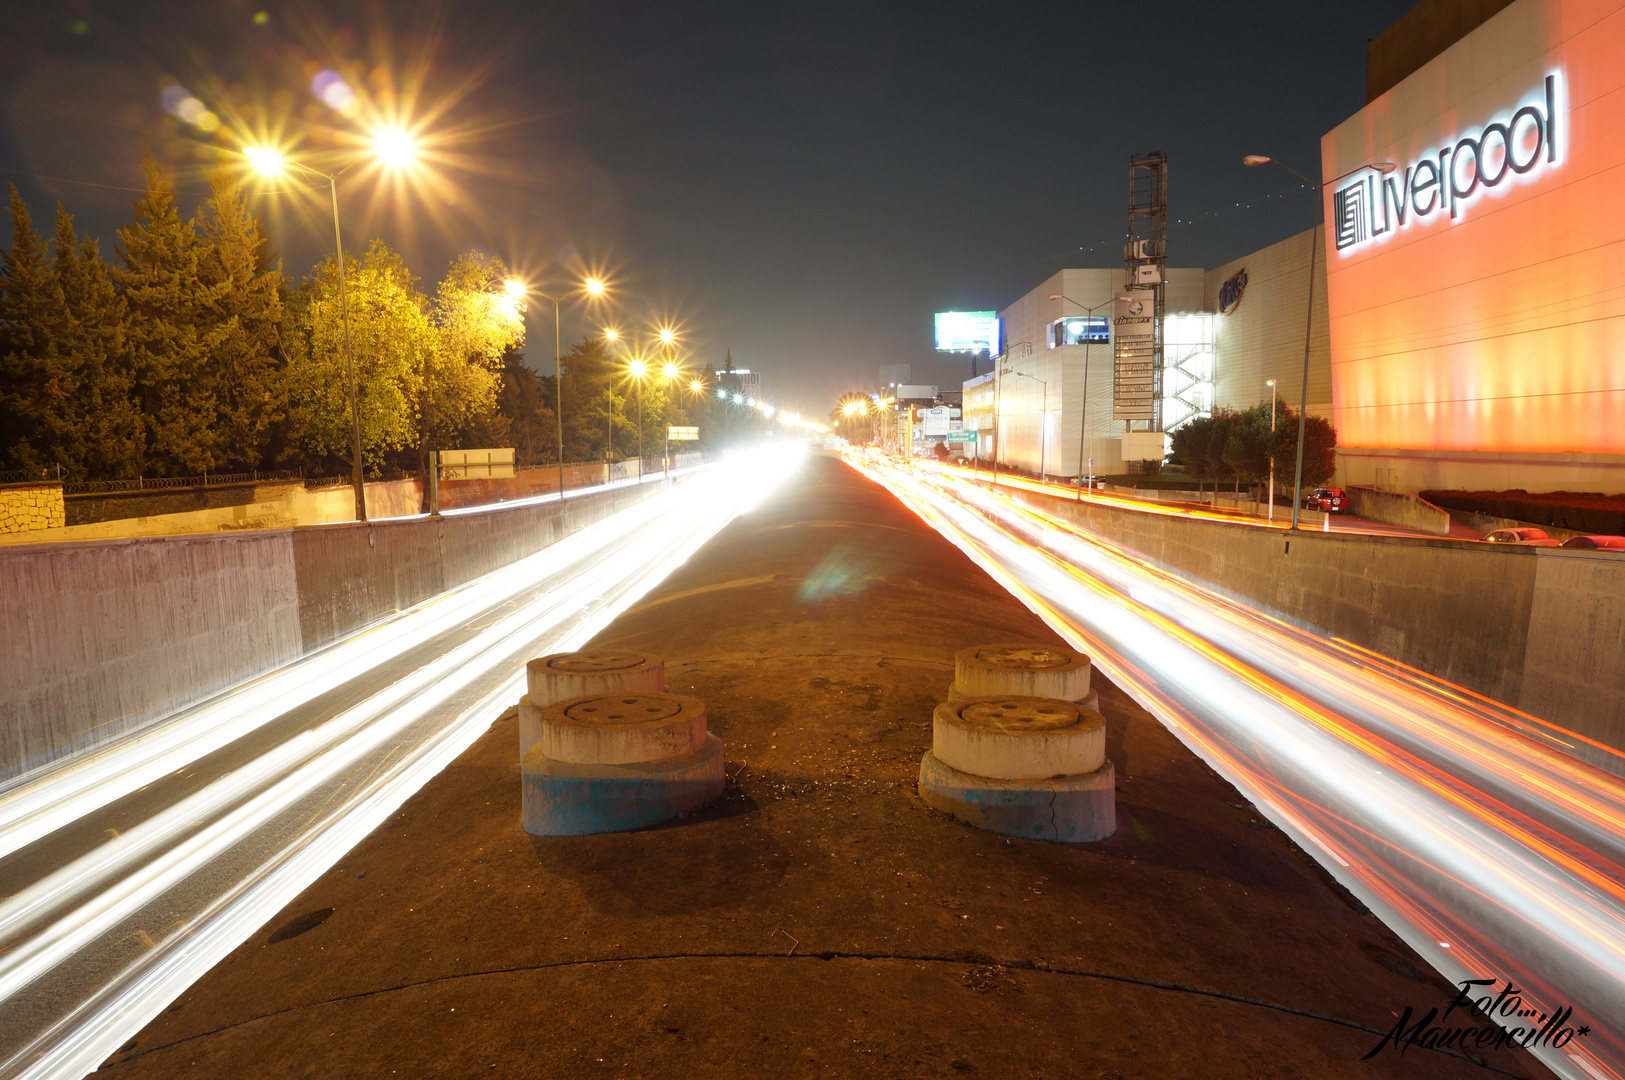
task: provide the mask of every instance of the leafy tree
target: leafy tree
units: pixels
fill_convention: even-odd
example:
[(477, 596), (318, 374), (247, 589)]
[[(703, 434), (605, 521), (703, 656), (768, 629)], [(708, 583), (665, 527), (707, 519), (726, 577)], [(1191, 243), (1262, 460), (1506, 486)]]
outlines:
[(475, 252), (455, 258), (439, 287), (432, 306), (432, 315), (438, 334), (437, 348), (424, 352), (418, 403), (420, 469), (427, 475), (427, 455), (432, 446), (445, 446), (457, 441), (457, 436), (477, 422), (487, 438), (497, 435), (506, 438), (497, 408), (497, 393), (502, 384), (505, 353), (524, 344), (523, 304), (505, 293), (508, 271), (499, 260)]
[[(1302, 484), (1305, 490), (1324, 484), (1335, 475), (1337, 436), (1336, 428), (1325, 418), (1312, 415), (1305, 418), (1304, 454)], [(1298, 441), (1298, 414), (1283, 404), (1279, 411), (1275, 436), (1271, 443), (1270, 454), (1275, 463), (1277, 483), (1292, 484), (1295, 476)]]
[(1235, 477), (1237, 492), (1243, 479), (1253, 483), (1268, 476), (1271, 449), (1270, 408), (1266, 403), (1232, 415), (1221, 457)]
[(75, 460), (64, 465), (75, 480), (90, 477), (110, 479), (132, 478), (140, 473), (144, 464), (145, 430), (143, 419), (131, 395), (134, 383), (126, 343), (127, 310), (113, 283), (112, 270), (102, 258), (94, 238), (77, 239), (71, 216), (59, 205), (52, 265), (64, 300), (67, 318), (62, 332), (61, 350), (73, 359), (74, 377), (70, 404), (80, 449)]
[[(436, 328), (430, 320), (427, 301), (400, 256), (376, 239), (362, 259), (346, 258), (346, 278), (356, 390), (365, 462), (378, 469), (385, 452), (417, 446), (419, 435), (416, 408), (430, 354), (438, 347)], [(313, 452), (352, 462), (352, 428), (337, 261), (329, 256), (287, 303), (282, 336), (293, 396), (300, 410), (306, 444)]]
[(212, 362), (230, 334), (216, 316), (232, 286), (227, 281), (206, 282), (203, 265), (209, 253), (192, 224), (181, 220), (167, 179), (149, 153), (145, 162), (146, 192), (135, 204), (139, 220), (118, 232), (120, 267), (114, 274), (129, 309), (128, 337), (137, 399), (147, 428), (147, 468), (163, 475), (187, 475), (216, 470), (225, 459), (223, 434), (218, 430), (219, 384)]
[(214, 431), (223, 461), (248, 470), (258, 466), (270, 427), (282, 418), (287, 408), (287, 386), (279, 349), (283, 277), (257, 221), (246, 211), (235, 181), (222, 173), (212, 177), (208, 214), (202, 221), (199, 278), (211, 302), (206, 316), (213, 322), (207, 366), (215, 391)]
[(12, 241), (0, 263), (0, 445), (10, 468), (44, 469), (68, 457), (76, 458), (77, 435), (72, 422), (70, 401), (75, 388), (70, 360), (60, 350), (67, 318), (65, 301), (49, 260), (47, 244), (34, 227), (18, 189), (11, 187)]

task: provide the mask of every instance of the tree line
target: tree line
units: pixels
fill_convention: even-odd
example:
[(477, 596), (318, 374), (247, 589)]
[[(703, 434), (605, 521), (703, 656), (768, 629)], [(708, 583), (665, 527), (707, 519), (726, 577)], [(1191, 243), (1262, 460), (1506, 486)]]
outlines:
[[(1277, 485), (1292, 485), (1296, 468), (1299, 423), (1297, 412), (1283, 404), (1276, 405), (1275, 430), (1271, 432), (1271, 404), (1265, 402), (1246, 410), (1218, 408), (1209, 416), (1192, 419), (1172, 433), (1170, 461), (1200, 482), (1233, 483), (1235, 488), (1268, 481), (1272, 461)], [(1303, 487), (1307, 490), (1327, 482), (1335, 473), (1336, 430), (1325, 418), (1310, 415), (1305, 420)]]
[[(134, 221), (118, 230), (111, 262), (95, 239), (78, 236), (72, 216), (59, 203), (52, 237), (41, 235), (14, 185), (10, 191), (11, 240), (0, 262), (0, 467), (77, 481), (300, 468), (311, 474), (350, 472), (353, 440), (337, 260), (329, 256), (298, 283), (290, 282), (233, 177), (212, 176), (209, 196), (191, 218), (181, 216), (169, 179), (149, 155)], [(430, 449), (514, 446), (521, 464), (550, 463), (559, 457), (554, 408), (560, 390), (566, 412), (564, 458), (575, 461), (630, 457), (638, 448), (638, 389), (628, 384), (625, 362), (602, 340), (584, 339), (565, 356), (563, 387), (524, 364), (524, 305), (505, 291), (508, 269), (498, 260), (477, 251), (458, 256), (430, 295), (397, 252), (375, 239), (361, 255), (346, 257), (345, 282), (365, 468), (372, 474), (426, 473)], [(685, 423), (707, 404), (651, 378), (642, 386), (643, 445), (658, 454), (666, 423)]]

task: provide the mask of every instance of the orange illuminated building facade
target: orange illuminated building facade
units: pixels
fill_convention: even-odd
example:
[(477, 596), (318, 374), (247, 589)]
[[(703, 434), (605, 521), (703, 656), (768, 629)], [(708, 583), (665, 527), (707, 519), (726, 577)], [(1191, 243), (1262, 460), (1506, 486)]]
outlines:
[(1445, 487), (1625, 492), (1625, 0), (1515, 0), (1391, 86), (1323, 139), (1331, 386), (1342, 481), (1416, 489)]

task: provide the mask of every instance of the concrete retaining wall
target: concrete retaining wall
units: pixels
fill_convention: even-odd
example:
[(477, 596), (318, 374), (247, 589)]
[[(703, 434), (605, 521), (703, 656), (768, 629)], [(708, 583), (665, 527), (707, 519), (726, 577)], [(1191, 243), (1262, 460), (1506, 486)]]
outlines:
[(63, 489), (60, 482), (0, 485), (0, 534), (27, 532), (62, 526), (64, 522), (64, 508)]
[(289, 531), (15, 547), (0, 553), (0, 749), (1, 781), (142, 725), (179, 704), (204, 697), (298, 656), (301, 649), (293, 550)]
[[(1616, 748), (1625, 750), (1625, 557), (1606, 553), (1481, 544), (1461, 541), (1300, 531), (1289, 540), (1279, 531), (1198, 519), (1137, 512), (1095, 502), (1077, 502), (1013, 489), (1012, 495), (1075, 523), (1175, 573), (1320, 634), (1336, 636)], [(1602, 764), (1580, 746), (1577, 755)]]
[(568, 534), (664, 490), (675, 481), (653, 479), (644, 485), (574, 496), (561, 502), (501, 508), (446, 517), (178, 536), (24, 545), (0, 549), (0, 783), (60, 760), (199, 701), (366, 625), (540, 550)]
[(1450, 532), (1450, 515), (1444, 510), (1414, 495), (1357, 485), (1345, 488), (1352, 513), (1365, 519), (1397, 525), (1440, 536), (1448, 536)]

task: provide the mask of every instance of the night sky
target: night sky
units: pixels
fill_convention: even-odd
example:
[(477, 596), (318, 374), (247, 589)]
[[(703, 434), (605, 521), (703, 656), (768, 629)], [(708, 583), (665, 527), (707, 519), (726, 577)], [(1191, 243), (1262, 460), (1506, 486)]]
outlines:
[[(607, 267), (620, 292), (615, 310), (567, 309), (566, 340), (609, 321), (628, 328), (666, 317), (680, 321), (691, 359), (762, 370), (767, 396), (790, 408), (823, 413), (841, 391), (872, 388), (878, 363), (912, 362), (916, 381), (953, 385), (968, 374), (968, 360), (931, 351), (934, 310), (1000, 308), (1063, 266), (1120, 265), (1129, 153), (1158, 149), (1170, 156), (1170, 264), (1211, 267), (1309, 226), (1314, 203), (1281, 169), (1245, 169), (1241, 155), (1265, 152), (1312, 173), (1322, 134), (1363, 106), (1365, 41), (1397, 19), (1411, 0), (1332, 5), (1295, 2), (1118, 4), (1044, 3), (667, 2), (381, 4), (116, 0), (100, 4), (0, 0), (0, 180), (15, 181), (44, 227), (60, 198), (111, 255), (114, 228), (129, 219), (144, 144), (175, 170), (182, 191), (207, 191), (204, 171), (237, 127), (272, 121), (310, 153), (340, 154), (319, 141), (357, 126), (312, 96), (311, 73), (329, 67), (353, 82), (367, 108), (416, 93), (411, 119), (429, 115), (430, 173), (409, 188), (357, 169), (341, 188), (347, 248), (378, 235), (401, 250), (430, 286), (454, 252), (478, 247), (506, 259), (539, 286), (564, 286), (585, 267)], [(296, 191), (257, 200), (290, 276), (299, 277), (331, 248), (324, 203)], [(225, 122), (208, 134), (166, 113), (159, 96), (171, 84), (183, 85)], [(551, 370), (551, 304), (532, 307), (528, 361)]]

